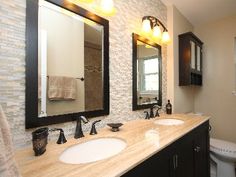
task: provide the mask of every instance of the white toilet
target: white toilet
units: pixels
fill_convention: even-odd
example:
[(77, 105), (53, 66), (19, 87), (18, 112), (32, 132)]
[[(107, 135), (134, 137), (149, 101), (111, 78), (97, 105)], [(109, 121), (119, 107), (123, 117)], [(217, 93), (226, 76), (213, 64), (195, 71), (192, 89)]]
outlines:
[[(217, 139), (211, 138), (210, 141), (210, 156), (211, 160), (215, 162), (216, 166), (216, 177), (235, 177), (235, 171), (236, 153), (236, 144), (229, 142)], [(213, 163), (212, 165), (214, 166)], [(214, 172), (213, 173), (214, 175)]]

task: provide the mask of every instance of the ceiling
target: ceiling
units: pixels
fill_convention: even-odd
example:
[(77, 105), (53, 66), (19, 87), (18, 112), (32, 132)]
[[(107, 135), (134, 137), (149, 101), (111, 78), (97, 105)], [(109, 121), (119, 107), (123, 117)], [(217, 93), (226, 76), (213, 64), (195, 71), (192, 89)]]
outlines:
[(235, 15), (236, 15), (236, 0), (161, 0), (162, 2), (168, 6), (173, 4), (194, 26), (221, 19), (228, 16)]

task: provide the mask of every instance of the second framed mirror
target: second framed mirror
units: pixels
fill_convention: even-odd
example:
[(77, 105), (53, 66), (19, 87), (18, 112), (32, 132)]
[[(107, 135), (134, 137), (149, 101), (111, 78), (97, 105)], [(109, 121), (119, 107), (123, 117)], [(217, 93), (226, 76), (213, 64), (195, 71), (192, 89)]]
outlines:
[(133, 110), (136, 110), (148, 108), (154, 105), (162, 106), (162, 67), (161, 50), (161, 46), (143, 37), (133, 33), (132, 38), (133, 36), (133, 94)]

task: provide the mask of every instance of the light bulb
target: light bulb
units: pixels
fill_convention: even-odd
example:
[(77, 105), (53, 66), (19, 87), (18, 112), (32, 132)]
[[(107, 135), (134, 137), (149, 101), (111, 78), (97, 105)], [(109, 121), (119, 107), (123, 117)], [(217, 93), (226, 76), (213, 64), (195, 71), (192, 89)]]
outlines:
[(167, 44), (170, 42), (170, 37), (168, 33), (168, 31), (164, 31), (162, 35), (162, 43)]
[(159, 41), (161, 38), (161, 33), (162, 33), (159, 25), (155, 25), (157, 26), (154, 26), (153, 31), (153, 38), (155, 41)]
[(150, 35), (152, 31), (151, 27), (151, 23), (150, 20), (146, 19), (145, 18), (142, 22), (142, 33), (144, 33), (146, 35)]
[(103, 13), (106, 15), (112, 15), (116, 12), (115, 11), (113, 0), (101, 0), (100, 9), (102, 12)]

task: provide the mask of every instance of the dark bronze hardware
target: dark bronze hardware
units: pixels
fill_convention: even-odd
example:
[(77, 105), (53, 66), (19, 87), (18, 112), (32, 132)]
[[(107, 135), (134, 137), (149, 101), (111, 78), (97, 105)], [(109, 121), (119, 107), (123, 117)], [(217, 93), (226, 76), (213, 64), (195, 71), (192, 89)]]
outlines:
[(145, 119), (150, 119), (149, 113), (146, 111), (143, 112), (146, 113)]
[(79, 116), (77, 119), (76, 128), (74, 138), (77, 139), (83, 137), (84, 137), (84, 135), (82, 130), (81, 119), (85, 124), (89, 122), (84, 116)]
[(94, 135), (98, 133), (97, 132), (96, 129), (95, 124), (101, 121), (102, 120), (96, 120), (98, 121), (94, 121), (92, 124), (92, 127), (90, 133), (90, 135)]
[(212, 129), (212, 126), (210, 124), (209, 127), (209, 133)]
[(153, 110), (154, 106), (153, 105), (150, 109), (150, 118), (154, 118), (154, 114)]
[(120, 123), (108, 123), (107, 125), (112, 128), (111, 131), (115, 132), (119, 131), (119, 127), (120, 127), (124, 124)]
[(178, 166), (178, 155), (177, 154), (173, 156), (173, 166), (175, 170)]
[(67, 141), (65, 137), (63, 129), (59, 128), (55, 128), (53, 129), (48, 130), (51, 131), (60, 131), (58, 141), (57, 139), (57, 144), (63, 144), (67, 142)]
[(194, 149), (195, 152), (200, 152), (201, 150), (202, 149), (198, 146), (197, 145)]
[(157, 109), (156, 112), (155, 117), (160, 117), (159, 110), (161, 110), (161, 107), (157, 106), (156, 105)]

